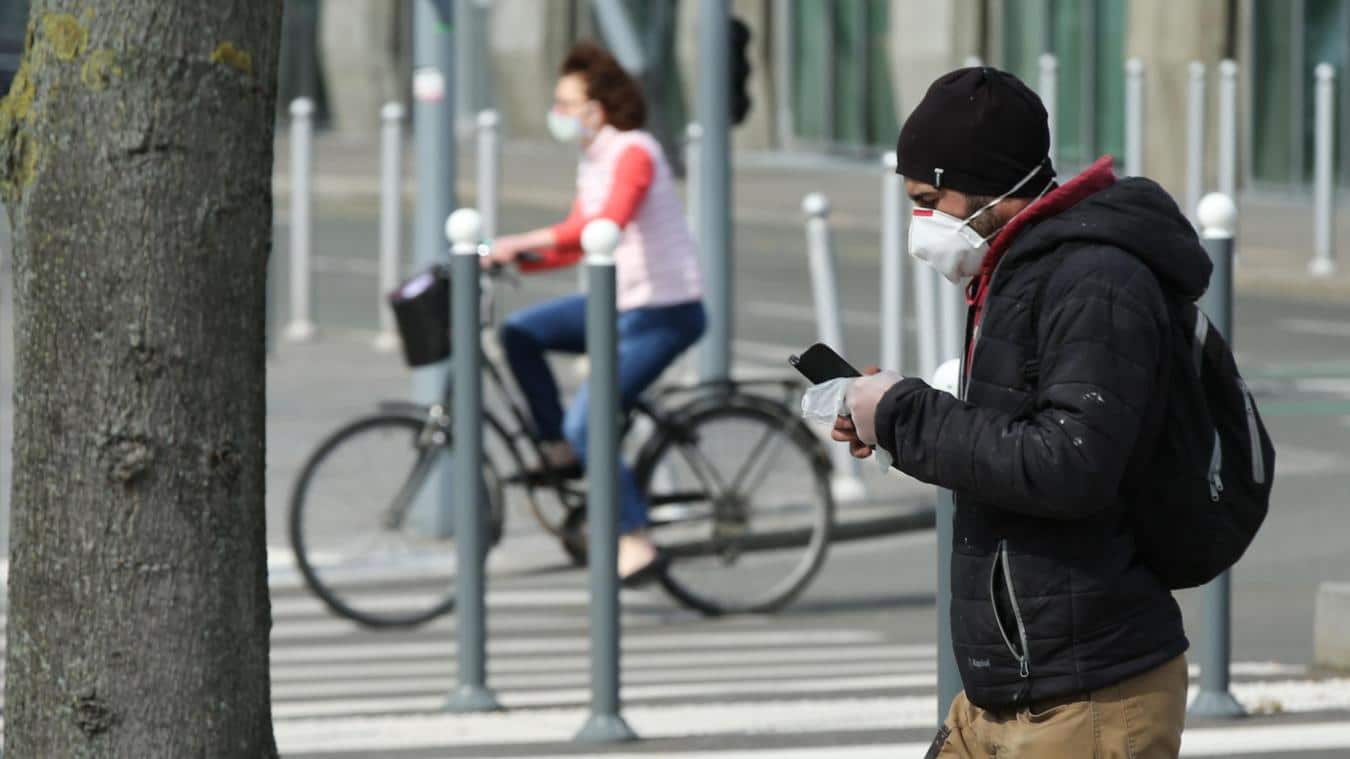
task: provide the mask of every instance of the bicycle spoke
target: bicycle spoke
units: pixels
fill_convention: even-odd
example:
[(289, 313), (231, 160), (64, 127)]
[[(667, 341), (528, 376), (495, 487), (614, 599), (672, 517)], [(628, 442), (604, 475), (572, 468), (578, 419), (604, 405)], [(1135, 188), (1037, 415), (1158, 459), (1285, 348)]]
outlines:
[(422, 487), (432, 467), (435, 457), (433, 451), (424, 450), (414, 464), (411, 472), (385, 512), (383, 525), (390, 530), (395, 530), (402, 526), (403, 522), (413, 498)]
[[(756, 491), (770, 471), (770, 467), (763, 467), (747, 486), (742, 487), (743, 481), (760, 461), (773, 461), (784, 442), (790, 436), (789, 427), (789, 421), (777, 430), (771, 428), (767, 429), (749, 459), (734, 479), (732, 487), (733, 492), (742, 493), (751, 493)], [(770, 437), (776, 438), (771, 447), (765, 444), (765, 440)]]

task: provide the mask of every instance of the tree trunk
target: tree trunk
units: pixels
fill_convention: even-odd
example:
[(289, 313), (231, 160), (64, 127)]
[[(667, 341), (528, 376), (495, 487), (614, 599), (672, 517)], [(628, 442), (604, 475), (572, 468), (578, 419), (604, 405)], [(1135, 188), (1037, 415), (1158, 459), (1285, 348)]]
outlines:
[(274, 0), (34, 0), (21, 71), (0, 110), (0, 190), (13, 222), (16, 329), (13, 505), (4, 734), (9, 757), (276, 757), (270, 719), (264, 491), (265, 412), (264, 291), (272, 223), (271, 180), (276, 64), (282, 4)]

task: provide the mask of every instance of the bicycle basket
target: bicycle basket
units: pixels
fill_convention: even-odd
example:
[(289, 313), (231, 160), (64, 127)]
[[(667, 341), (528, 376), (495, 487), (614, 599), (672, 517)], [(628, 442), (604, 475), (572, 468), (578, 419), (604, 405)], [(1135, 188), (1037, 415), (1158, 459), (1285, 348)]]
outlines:
[(435, 363), (449, 357), (451, 349), (450, 326), (450, 281), (448, 268), (437, 264), (406, 281), (388, 297), (402, 342), (405, 361), (411, 368)]

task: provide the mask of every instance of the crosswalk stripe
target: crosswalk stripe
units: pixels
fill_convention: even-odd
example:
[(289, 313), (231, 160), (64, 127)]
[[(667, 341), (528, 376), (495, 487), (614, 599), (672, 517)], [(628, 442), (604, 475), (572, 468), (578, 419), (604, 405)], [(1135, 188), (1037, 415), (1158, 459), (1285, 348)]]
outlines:
[[(274, 625), (270, 638), (275, 642), (329, 638), (339, 639), (368, 634), (372, 631), (355, 622), (330, 616), (326, 618), (319, 617), (290, 621), (283, 625)], [(584, 616), (571, 617), (541, 613), (533, 614), (496, 615), (488, 620), (489, 634), (512, 631), (551, 632), (561, 634), (585, 634), (589, 629), (589, 622)], [(623, 614), (620, 623), (628, 629), (665, 627), (675, 621), (668, 617)], [(416, 628), (418, 632), (443, 631), (448, 638), (452, 638), (456, 619), (451, 614), (430, 621)]]
[[(832, 630), (774, 631), (770, 630), (748, 630), (742, 633), (726, 632), (692, 632), (680, 634), (627, 634), (621, 639), (624, 651), (667, 651), (752, 648), (874, 644), (883, 640), (881, 635), (868, 631)], [(272, 665), (305, 662), (342, 661), (362, 657), (389, 660), (417, 658), (451, 657), (454, 653), (454, 641), (448, 637), (437, 641), (383, 641), (376, 639), (361, 643), (275, 647), (271, 657)], [(564, 638), (527, 637), (488, 639), (488, 655), (585, 654), (589, 651), (589, 641), (586, 637)], [(936, 655), (936, 647), (931, 645), (897, 645), (889, 647), (898, 657), (931, 657)]]
[[(739, 651), (673, 652), (632, 652), (622, 658), (623, 673), (652, 671), (667, 672), (681, 671), (685, 668), (722, 666), (721, 672), (754, 670), (769, 667), (779, 672), (788, 667), (847, 669), (851, 667), (902, 667), (921, 669), (934, 666), (932, 657), (908, 657), (895, 655), (896, 647), (891, 645), (871, 645), (833, 650), (816, 648), (799, 648)], [(345, 662), (336, 668), (330, 663), (273, 665), (272, 682), (295, 681), (310, 679), (341, 679), (349, 677), (384, 677), (425, 675), (439, 668), (446, 672), (454, 671), (454, 652), (428, 660), (409, 662), (385, 661), (358, 664)], [(489, 659), (488, 666), (490, 680), (505, 674), (542, 674), (562, 672), (590, 672), (590, 663), (587, 655), (558, 658)]]
[[(281, 720), (276, 725), (277, 742), (283, 756), (339, 750), (384, 750), (481, 745), (501, 746), (570, 741), (587, 716), (587, 708), (537, 710), (520, 715), (509, 713), (467, 715), (419, 714), (393, 717)], [(799, 700), (757, 704), (725, 703), (649, 706), (635, 705), (624, 710), (625, 720), (644, 738), (681, 737), (692, 735), (727, 735), (752, 731), (764, 734), (796, 734), (816, 732), (849, 732), (935, 725), (936, 713), (932, 695), (862, 699)], [(404, 700), (416, 705), (396, 711), (433, 711), (444, 706), (445, 697)], [(275, 704), (274, 716), (296, 711), (299, 704)]]
[[(787, 694), (802, 696), (827, 693), (842, 694), (934, 687), (935, 674), (904, 674), (900, 675), (861, 676), (833, 680), (809, 679), (784, 680), (769, 682), (722, 682), (714, 683), (642, 685), (623, 688), (622, 695), (624, 702), (632, 704), (647, 701), (753, 695), (773, 696)], [(274, 710), (284, 707), (292, 707), (297, 715), (309, 714), (348, 715), (375, 714), (418, 709), (392, 708), (391, 703), (427, 705), (425, 701), (412, 697), (383, 700), (376, 698), (361, 698), (294, 701), (275, 699)], [(577, 706), (590, 703), (592, 694), (588, 687), (541, 690), (514, 690), (497, 692), (498, 700), (506, 709)], [(447, 680), (446, 695), (451, 691)]]
[[(279, 750), (287, 756), (341, 753), (381, 755), (401, 750), (452, 750), (461, 757), (491, 748), (517, 746), (517, 752), (569, 743), (586, 718), (591, 698), (587, 595), (584, 589), (505, 587), (489, 596), (488, 683), (508, 713), (454, 716), (442, 710), (457, 682), (453, 613), (412, 631), (377, 632), (330, 615), (315, 598), (283, 591), (273, 601), (272, 709)], [(827, 627), (785, 629), (759, 617), (743, 617), (706, 621), (689, 612), (628, 597), (621, 674), (625, 719), (646, 739), (700, 738), (698, 749), (661, 751), (674, 759), (864, 759), (923, 754), (929, 742), (912, 740), (936, 724), (936, 647), (931, 644), (900, 644), (874, 630)], [(1232, 692), (1249, 710), (1298, 713), (1350, 710), (1350, 678), (1309, 679), (1303, 666), (1257, 661), (1232, 663)], [(1183, 757), (1350, 749), (1349, 721), (1291, 725), (1214, 727), (1186, 731)], [(414, 587), (362, 592), (380, 608), (393, 609), (425, 597)], [(751, 746), (750, 735), (778, 735), (779, 749), (708, 750), (725, 742)], [(838, 736), (829, 747), (786, 747), (784, 736)], [(895, 735), (909, 730), (903, 743), (873, 744), (879, 735)], [(646, 759), (653, 754), (606, 754), (606, 759)], [(1201, 671), (1192, 663), (1191, 679)]]
[[(586, 607), (589, 603), (589, 595), (585, 590), (569, 589), (545, 590), (500, 590), (487, 593), (486, 600), (489, 609), (507, 609), (549, 607)], [(359, 609), (374, 613), (426, 608), (441, 600), (446, 594), (431, 588), (423, 592), (376, 593), (367, 591), (342, 596), (342, 600)], [(291, 595), (271, 600), (274, 619), (308, 615), (331, 615), (328, 609), (318, 598), (308, 595)], [(651, 597), (653, 606), (669, 607), (669, 603), (655, 597), (643, 596), (644, 600)]]
[[(835, 665), (807, 667), (781, 667), (756, 671), (741, 669), (684, 669), (625, 672), (622, 676), (626, 698), (643, 692), (642, 687), (667, 685), (705, 689), (702, 695), (726, 693), (737, 687), (774, 691), (786, 684), (797, 684), (807, 677), (818, 683), (851, 682), (864, 675), (913, 676), (915, 681), (930, 686), (936, 685), (936, 671), (933, 665), (887, 665), (876, 663), (849, 666)], [(455, 683), (453, 672), (443, 674), (387, 678), (361, 677), (308, 680), (303, 682), (274, 680), (272, 690), (273, 701), (293, 701), (329, 697), (335, 694), (349, 694), (354, 697), (419, 693), (448, 693)], [(591, 682), (590, 672), (579, 671), (564, 673), (524, 673), (489, 677), (489, 686), (503, 693), (518, 694), (537, 691), (575, 695), (573, 689), (587, 689)]]
[[(1236, 756), (1272, 752), (1331, 750), (1350, 747), (1350, 723), (1337, 722), (1273, 727), (1202, 728), (1186, 730), (1183, 734), (1182, 757), (1218, 756)], [(845, 759), (892, 759), (896, 757), (917, 756), (931, 746), (929, 741), (855, 746), (834, 746), (811, 748), (737, 749), (732, 750), (683, 752), (666, 755), (682, 759)], [(651, 759), (651, 753), (607, 753), (601, 754), (569, 754), (569, 759)]]
[[(649, 684), (779, 681), (810, 677), (825, 681), (859, 675), (924, 673), (932, 676), (931, 684), (936, 685), (935, 663), (931, 661), (897, 661), (880, 658), (868, 651), (859, 651), (867, 656), (837, 657), (820, 657), (821, 661), (806, 664), (795, 658), (757, 657), (747, 660), (747, 655), (714, 657), (702, 662), (698, 656), (683, 658), (680, 666), (651, 666), (651, 662), (625, 663), (621, 673), (625, 686)], [(448, 688), (456, 674), (452, 661), (443, 661), (438, 666), (421, 663), (410, 665), (370, 665), (295, 669), (275, 668), (272, 672), (273, 695), (280, 700), (297, 699), (307, 695), (321, 695), (345, 688), (351, 693), (390, 694)], [(516, 690), (588, 686), (591, 676), (588, 658), (579, 658), (563, 661), (509, 661), (490, 668), (488, 683), (492, 688)], [(1191, 679), (1198, 679), (1198, 669), (1190, 674)]]

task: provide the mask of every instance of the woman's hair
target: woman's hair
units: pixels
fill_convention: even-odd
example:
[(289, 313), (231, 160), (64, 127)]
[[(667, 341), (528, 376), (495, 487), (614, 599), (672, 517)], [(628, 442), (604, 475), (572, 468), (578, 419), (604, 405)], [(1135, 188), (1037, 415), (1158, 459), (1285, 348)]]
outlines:
[(560, 68), (560, 75), (580, 74), (585, 83), (587, 97), (600, 103), (603, 107), (609, 124), (617, 129), (626, 131), (640, 128), (644, 125), (646, 117), (646, 105), (639, 85), (608, 51), (593, 43), (581, 42), (574, 46), (564, 60)]

